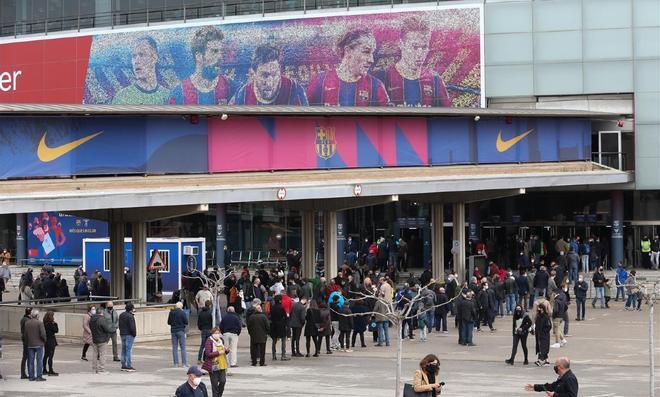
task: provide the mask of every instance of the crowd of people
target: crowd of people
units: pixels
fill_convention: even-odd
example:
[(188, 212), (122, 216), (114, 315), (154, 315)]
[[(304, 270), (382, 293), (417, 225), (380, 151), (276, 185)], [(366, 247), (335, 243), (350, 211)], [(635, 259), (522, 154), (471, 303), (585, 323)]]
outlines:
[[(497, 332), (496, 322), (510, 316), (513, 349), (505, 364), (515, 365), (519, 346), (523, 353), (522, 363), (527, 366), (532, 360), (538, 366), (549, 365), (550, 349), (560, 349), (568, 343), (571, 305), (574, 301), (575, 322), (584, 321), (591, 280), (593, 284), (591, 307), (607, 310), (615, 288), (615, 301), (625, 300), (625, 310), (640, 310), (645, 296), (644, 289), (637, 281), (635, 269), (628, 271), (621, 263), (617, 264), (613, 281), (605, 277), (603, 264), (580, 248), (579, 237), (569, 240), (557, 239), (553, 252), (540, 253), (535, 250), (543, 245), (533, 235), (522, 251), (516, 269), (489, 261), (486, 267), (477, 266), (465, 282), (451, 270), (442, 280), (435, 280), (428, 267), (417, 277), (411, 273), (409, 279), (397, 281), (398, 271), (409, 263), (404, 241), (382, 238), (373, 243), (365, 242), (366, 250), (353, 251), (357, 244), (348, 239), (346, 261), (336, 277), (302, 278), (299, 273), (299, 254), (291, 250), (288, 265), (267, 269), (260, 263), (254, 271), (247, 267), (222, 273), (218, 267), (184, 272), (182, 280), (183, 289), (175, 292), (170, 301), (174, 306), (167, 317), (171, 335), (173, 367), (188, 367), (187, 346), (190, 313), (195, 310), (201, 339), (197, 352), (197, 364), (188, 368), (188, 381), (177, 390), (177, 396), (207, 395), (206, 386), (200, 381), (202, 374), (209, 374), (212, 396), (222, 396), (229, 368), (238, 366), (239, 340), (245, 329), (249, 338), (251, 366), (266, 366), (266, 346), (270, 338), (271, 361), (316, 357), (338, 351), (352, 353), (356, 346), (366, 348), (365, 333), (371, 334), (374, 346), (389, 346), (393, 318), (401, 319), (401, 339), (426, 341), (430, 332), (449, 333), (449, 319), (453, 316), (459, 345), (476, 346), (474, 332)], [(91, 303), (83, 320), (83, 344), (81, 359), (87, 361), (90, 346), (93, 373), (106, 374), (107, 344), (111, 344), (113, 361), (121, 362), (122, 371), (133, 372), (132, 348), (136, 335), (135, 308), (129, 302), (121, 315), (114, 310), (112, 301)], [(38, 310), (27, 307), (21, 325), (24, 347), (21, 376), (31, 380), (45, 380), (42, 375), (57, 376), (53, 364), (58, 328), (51, 311), (40, 322)], [(21, 277), (22, 290), (28, 286), (32, 294), (28, 299), (61, 297), (59, 291), (66, 281), (51, 268), (45, 267), (35, 279), (30, 268)], [(414, 388), (439, 394), (441, 386), (434, 368), (440, 366), (436, 356), (428, 356), (423, 360), (422, 373), (416, 374)], [(97, 271), (89, 281), (81, 268), (74, 275), (76, 296), (87, 287), (102, 297), (107, 280)], [(563, 358), (554, 363), (559, 375), (570, 372), (570, 362)], [(535, 359), (529, 356), (527, 342), (530, 334), (534, 337)], [(218, 294), (225, 294), (227, 306), (221, 308)], [(486, 245), (474, 246), (489, 258)], [(408, 315), (395, 317), (404, 311)]]

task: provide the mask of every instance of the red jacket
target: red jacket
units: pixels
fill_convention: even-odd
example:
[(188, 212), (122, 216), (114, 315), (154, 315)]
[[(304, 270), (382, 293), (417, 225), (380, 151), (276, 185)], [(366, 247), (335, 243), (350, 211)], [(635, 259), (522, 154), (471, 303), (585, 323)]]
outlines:
[(288, 316), (289, 316), (293, 305), (293, 300), (286, 294), (282, 294), (282, 306), (287, 315)]

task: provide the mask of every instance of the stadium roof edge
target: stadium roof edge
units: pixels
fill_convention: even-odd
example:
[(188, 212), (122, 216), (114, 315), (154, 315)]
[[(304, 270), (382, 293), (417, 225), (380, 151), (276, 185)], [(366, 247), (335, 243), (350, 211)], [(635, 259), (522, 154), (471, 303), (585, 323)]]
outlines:
[(506, 116), (519, 117), (559, 117), (616, 119), (623, 116), (617, 113), (572, 110), (477, 108), (433, 108), (411, 107), (335, 107), (313, 106), (306, 107), (294, 106), (242, 106), (202, 105), (106, 105), (74, 104), (0, 104), (0, 115), (75, 115), (79, 116), (102, 115), (195, 115), (218, 116), (223, 114), (232, 115), (248, 115), (315, 116), (330, 116), (334, 115), (353, 116), (425, 116), (472, 117), (476, 116), (485, 117), (502, 117)]

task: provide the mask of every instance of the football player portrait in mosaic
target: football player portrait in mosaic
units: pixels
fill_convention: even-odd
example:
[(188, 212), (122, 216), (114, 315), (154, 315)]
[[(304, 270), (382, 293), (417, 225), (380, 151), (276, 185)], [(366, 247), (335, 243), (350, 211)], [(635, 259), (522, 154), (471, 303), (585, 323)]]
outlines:
[(252, 22), (228, 23), (198, 27), (160, 27), (145, 31), (99, 34), (94, 36), (86, 75), (84, 103), (162, 104), (245, 105), (346, 106), (377, 106), (480, 107), (482, 100), (481, 72), (480, 11), (478, 7), (447, 8), (421, 10), (288, 19), (263, 19)]

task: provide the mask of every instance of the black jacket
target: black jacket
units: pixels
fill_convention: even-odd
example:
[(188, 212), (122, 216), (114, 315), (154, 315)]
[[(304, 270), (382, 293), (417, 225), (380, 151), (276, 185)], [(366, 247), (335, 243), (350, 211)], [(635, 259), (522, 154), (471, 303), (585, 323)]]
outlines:
[(281, 304), (276, 304), (276, 303), (271, 306), (270, 314), (271, 320), (270, 334), (273, 339), (278, 338), (282, 338), (286, 337), (286, 313), (284, 309)]
[(321, 320), (320, 316), (320, 312), (318, 308), (309, 308), (306, 313), (305, 330), (305, 336), (318, 336), (318, 326), (320, 326)]
[(446, 303), (450, 300), (446, 293), (436, 292), (436, 305), (435, 312), (436, 314), (441, 316), (445, 315), (448, 311), (449, 305)]
[(535, 275), (533, 284), (534, 288), (543, 289), (547, 289), (548, 285), (549, 274), (545, 271), (538, 271)]
[(49, 346), (53, 347), (58, 345), (56, 338), (56, 335), (59, 331), (58, 325), (55, 321), (50, 323), (44, 323), (44, 325), (46, 333), (46, 339), (45, 346)]
[(570, 369), (554, 382), (553, 383), (539, 384), (534, 384), (534, 391), (539, 392), (547, 391), (554, 392), (555, 397), (578, 397), (578, 383), (577, 379)]
[(574, 291), (574, 292), (576, 299), (586, 299), (587, 293), (589, 287), (587, 282), (585, 281), (579, 282), (579, 281), (575, 284)]
[(260, 343), (266, 343), (267, 339), (270, 329), (270, 325), (269, 321), (264, 313), (255, 311), (254, 313), (250, 315), (247, 319), (247, 329), (250, 336), (250, 340), (251, 344)]
[(599, 272), (595, 272), (592, 278), (593, 284), (594, 282), (594, 287), (603, 287), (606, 279), (604, 274)]
[(477, 321), (478, 317), (476, 307), (474, 301), (467, 299), (461, 299), (457, 305), (457, 316), (459, 321), (470, 322)]
[[(513, 319), (513, 324), (512, 328), (513, 335), (527, 335), (532, 325), (532, 322), (528, 314), (523, 312), (520, 317), (514, 314)], [(519, 328), (516, 328), (516, 322), (522, 317), (522, 323)]]
[(355, 319), (351, 316), (351, 312), (348, 307), (349, 306), (344, 306), (341, 310), (341, 314), (339, 315), (338, 326), (340, 331), (347, 331), (350, 333), (353, 329), (354, 323), (353, 319)]
[(175, 393), (175, 397), (208, 397), (208, 392), (205, 384), (202, 381), (194, 391), (188, 382), (186, 382), (177, 388)]
[(131, 336), (136, 337), (136, 324), (134, 314), (130, 312), (126, 311), (121, 313), (119, 317), (119, 328), (120, 336)]
[(199, 311), (197, 324), (199, 330), (205, 330), (210, 331), (213, 327), (213, 315), (211, 310), (205, 307), (204, 307)]

